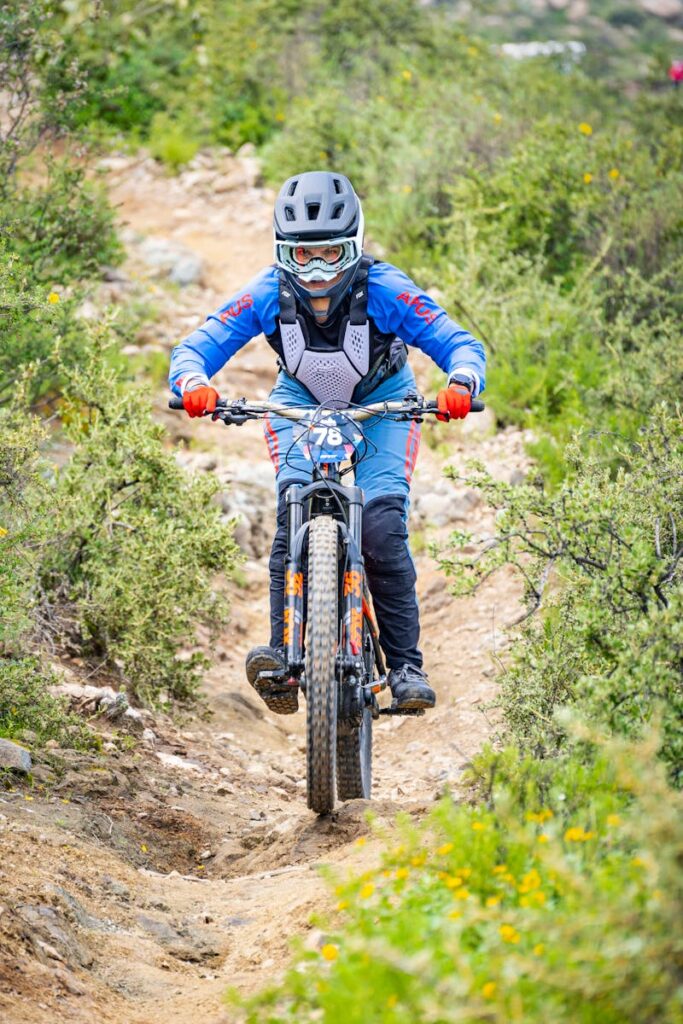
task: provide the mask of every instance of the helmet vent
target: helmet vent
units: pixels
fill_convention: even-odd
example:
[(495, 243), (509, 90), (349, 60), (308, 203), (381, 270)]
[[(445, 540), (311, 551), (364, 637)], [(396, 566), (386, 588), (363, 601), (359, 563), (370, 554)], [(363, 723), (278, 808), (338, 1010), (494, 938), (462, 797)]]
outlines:
[(344, 209), (344, 204), (339, 202), (334, 208), (331, 219), (336, 220), (340, 218)]
[(285, 209), (285, 216), (287, 221), (292, 222), (296, 220), (295, 213), (291, 206), (287, 206)]
[(298, 185), (298, 179), (294, 179), (291, 183), (287, 193), (288, 196), (294, 196), (295, 192)]
[(317, 220), (320, 210), (320, 203), (312, 203), (307, 205), (307, 210), (308, 220)]
[(334, 189), (337, 194), (342, 194), (343, 191), (342, 184), (339, 179), (335, 178), (334, 177), (333, 182)]

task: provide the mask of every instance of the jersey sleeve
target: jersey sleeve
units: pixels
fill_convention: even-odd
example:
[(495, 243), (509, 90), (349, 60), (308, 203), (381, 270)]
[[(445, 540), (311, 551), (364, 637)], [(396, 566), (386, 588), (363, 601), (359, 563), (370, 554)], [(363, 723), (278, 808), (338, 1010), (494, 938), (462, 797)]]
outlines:
[(449, 317), (445, 310), (399, 269), (387, 263), (377, 263), (370, 267), (368, 279), (368, 312), (381, 331), (395, 334), (408, 344), (422, 350), (449, 376), (457, 371), (469, 371), (475, 381), (477, 393), (484, 390), (486, 361), (483, 345), (472, 334)]
[(269, 267), (232, 296), (198, 328), (172, 350), (169, 374), (169, 384), (176, 394), (181, 393), (176, 382), (190, 375), (209, 380), (249, 341), (263, 332), (270, 333), (274, 330), (278, 306), (278, 285), (277, 272)]

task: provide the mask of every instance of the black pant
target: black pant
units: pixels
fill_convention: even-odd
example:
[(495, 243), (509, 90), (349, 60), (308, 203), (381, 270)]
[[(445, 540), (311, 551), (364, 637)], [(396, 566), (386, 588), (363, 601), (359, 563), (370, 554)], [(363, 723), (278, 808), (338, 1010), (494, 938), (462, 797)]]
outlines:
[[(362, 549), (367, 577), (379, 628), (380, 643), (389, 668), (398, 668), (407, 663), (418, 667), (422, 666), (422, 654), (418, 648), (419, 634), (419, 613), (415, 589), (416, 573), (408, 547), (408, 535), (405, 520), (405, 499), (397, 494), (373, 499), (364, 507)], [(286, 516), (285, 489), (282, 489), (278, 503), (277, 526), (270, 557), (271, 647), (282, 648), (284, 610), (284, 561), (286, 554)]]

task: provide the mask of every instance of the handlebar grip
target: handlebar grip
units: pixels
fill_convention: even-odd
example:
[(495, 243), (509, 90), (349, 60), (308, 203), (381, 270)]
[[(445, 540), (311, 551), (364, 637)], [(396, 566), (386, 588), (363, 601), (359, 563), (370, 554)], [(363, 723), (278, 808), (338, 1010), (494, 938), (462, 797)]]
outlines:
[(470, 412), (481, 412), (485, 410), (485, 405), (483, 401), (476, 399), (471, 400)]
[(183, 410), (184, 408), (182, 397), (174, 396), (169, 399), (168, 404), (168, 408), (174, 410)]

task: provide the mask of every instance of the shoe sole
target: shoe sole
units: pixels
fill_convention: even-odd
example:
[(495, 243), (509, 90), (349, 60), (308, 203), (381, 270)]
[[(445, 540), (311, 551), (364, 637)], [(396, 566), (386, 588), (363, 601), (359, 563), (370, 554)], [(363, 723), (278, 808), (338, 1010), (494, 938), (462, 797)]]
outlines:
[(247, 670), (247, 680), (272, 712), (283, 715), (296, 713), (298, 709), (298, 686), (289, 686), (285, 689), (275, 686), (269, 679), (259, 679), (259, 673), (267, 671), (274, 671), (281, 667), (281, 662), (274, 660), (271, 655), (265, 654), (256, 656), (250, 660)]
[(410, 709), (430, 709), (435, 706), (436, 700), (434, 699), (430, 700), (426, 698), (414, 697), (416, 698), (406, 698), (399, 702), (394, 702), (393, 705), (397, 710)]

